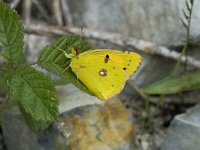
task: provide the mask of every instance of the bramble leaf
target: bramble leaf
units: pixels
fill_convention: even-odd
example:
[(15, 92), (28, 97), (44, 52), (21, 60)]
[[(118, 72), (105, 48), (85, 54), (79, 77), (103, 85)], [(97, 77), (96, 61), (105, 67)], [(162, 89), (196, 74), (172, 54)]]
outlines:
[(1, 89), (0, 87), (0, 92), (5, 93), (3, 94), (8, 94), (9, 86), (10, 81), (13, 75), (13, 71), (14, 72), (12, 68), (8, 65), (4, 65), (1, 69), (2, 69), (0, 75), (1, 75), (0, 78), (0, 85)]
[(56, 95), (55, 88), (50, 78), (46, 75), (32, 68), (28, 67), (18, 67), (14, 73), (10, 82), (9, 94), (12, 99), (17, 100), (17, 102), (21, 104), (21, 105), (27, 113), (31, 115), (33, 119), (40, 121), (55, 121), (56, 118), (58, 113), (58, 103)]
[(50, 124), (51, 122), (50, 121), (36, 120), (28, 113), (27, 113), (20, 103), (18, 103), (18, 104), (20, 111), (24, 118), (27, 124), (30, 128), (32, 131), (36, 132), (37, 130), (47, 128)]
[(1, 9), (0, 16), (0, 41), (2, 44), (3, 45), (2, 56), (7, 59), (9, 63), (13, 63), (18, 64), (25, 61), (23, 55), (22, 56), (22, 51), (24, 43), (23, 41), (24, 33), (22, 24), (19, 17), (16, 12), (16, 11), (10, 8), (10, 6), (1, 1), (0, 2), (0, 11)]
[(44, 68), (49, 71), (50, 71), (63, 78), (69, 83), (71, 83), (73, 84), (80, 89), (88, 93), (90, 93), (83, 83), (82, 85), (81, 81), (77, 82), (77, 77), (72, 71), (70, 67), (66, 70), (66, 69), (70, 64), (70, 59), (65, 57), (63, 50), (70, 55), (72, 47), (73, 48), (75, 48), (81, 51), (82, 52), (89, 50), (90, 48), (89, 44), (85, 42), (78, 36), (72, 36), (70, 37), (62, 37), (43, 49), (38, 61), (40, 66)]

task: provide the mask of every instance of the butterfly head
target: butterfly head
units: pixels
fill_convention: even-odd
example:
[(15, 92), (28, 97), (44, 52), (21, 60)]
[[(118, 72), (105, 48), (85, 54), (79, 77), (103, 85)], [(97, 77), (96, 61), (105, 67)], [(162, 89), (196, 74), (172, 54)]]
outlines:
[(79, 49), (75, 47), (71, 49), (72, 54), (75, 56), (79, 55), (81, 53)]
[(71, 48), (71, 53), (69, 55), (68, 53), (64, 51), (64, 53), (65, 57), (71, 59), (75, 57), (79, 54), (80, 54), (80, 53), (79, 49), (75, 48)]

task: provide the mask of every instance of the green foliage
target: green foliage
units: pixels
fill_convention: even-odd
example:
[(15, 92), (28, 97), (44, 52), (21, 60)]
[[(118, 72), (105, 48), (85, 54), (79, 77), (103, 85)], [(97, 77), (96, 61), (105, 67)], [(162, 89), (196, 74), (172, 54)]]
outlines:
[(18, 105), (21, 112), (30, 128), (34, 131), (37, 131), (38, 129), (47, 127), (50, 123), (56, 120), (58, 113), (58, 103), (56, 95), (55, 87), (50, 77), (38, 71), (27, 64), (22, 64), (27, 61), (22, 52), (24, 43), (23, 44), (23, 40), (24, 34), (23, 27), (16, 12), (10, 8), (6, 3), (0, 2), (0, 11), (1, 9), (0, 18), (0, 41), (3, 47), (2, 55), (7, 61), (6, 65), (0, 68), (0, 92), (3, 94), (8, 94), (9, 99), (15, 100)]
[[(65, 56), (63, 51), (60, 50), (63, 50), (70, 55), (71, 51), (71, 48), (75, 48), (79, 50), (80, 48), (81, 52), (82, 52), (86, 51), (90, 49), (90, 46), (85, 42), (78, 36), (73, 36), (69, 37), (62, 37), (43, 49), (41, 54), (38, 60), (40, 66), (52, 72), (65, 79), (68, 83), (72, 83), (73, 84), (80, 89), (86, 92), (90, 93), (87, 89), (81, 82), (82, 81), (77, 82), (77, 76), (74, 74), (69, 66), (70, 64), (70, 59)], [(67, 71), (66, 69), (67, 67)]]
[(195, 0), (186, 0), (185, 2), (186, 8), (182, 10), (184, 18), (182, 19), (181, 17), (181, 21), (186, 30), (186, 36), (185, 43), (182, 49), (181, 53), (177, 62), (173, 70), (172, 76), (169, 76), (148, 86), (147, 87), (143, 87), (142, 89), (144, 93), (152, 95), (163, 94), (173, 94), (178, 93), (183, 91), (187, 91), (200, 89), (200, 72), (188, 74), (187, 75), (179, 76), (177, 75), (181, 65), (181, 58), (186, 54), (189, 43), (190, 28), (192, 12), (194, 1)]
[(183, 14), (185, 18), (183, 20), (181, 17), (181, 21), (186, 30), (186, 38), (184, 46), (182, 49), (181, 54), (179, 57), (179, 58), (175, 66), (173, 71), (173, 75), (177, 75), (179, 69), (181, 64), (181, 60), (182, 56), (184, 56), (186, 53), (188, 46), (189, 42), (190, 38), (189, 40), (190, 31), (191, 17), (192, 16), (193, 2), (195, 1), (191, 0), (187, 0), (185, 1), (187, 10), (182, 9)]
[(18, 67), (15, 71), (9, 84), (9, 93), (10, 97), (18, 101), (28, 114), (29, 113), (35, 120), (54, 121), (55, 121), (57, 113), (57, 102), (58, 104), (56, 97), (55, 89), (50, 78), (44, 74), (32, 68), (28, 67)]
[(154, 83), (153, 84), (146, 87), (142, 88), (142, 91), (147, 94), (153, 95), (164, 94), (173, 94), (178, 93), (184, 91), (196, 90), (200, 89), (200, 72), (196, 72), (196, 73), (187, 74), (183, 76), (176, 76), (168, 77), (164, 79)]
[(0, 77), (0, 85), (1, 89), (0, 87), (0, 93), (4, 93), (8, 91), (6, 83), (3, 77)]
[[(0, 92), (8, 95), (10, 99), (14, 100), (18, 106), (20, 111), (28, 125), (33, 131), (37, 131), (38, 129), (45, 128), (52, 122), (56, 120), (58, 113), (58, 101), (56, 95), (55, 86), (52, 81), (50, 77), (41, 72), (40, 72), (33, 68), (28, 64), (26, 64), (26, 59), (22, 52), (24, 43), (23, 42), (24, 33), (22, 24), (19, 19), (19, 17), (15, 11), (10, 8), (6, 3), (0, 2), (0, 41), (3, 47), (2, 56), (7, 60), (6, 65), (0, 68)], [(77, 78), (72, 71), (70, 67), (66, 69), (70, 63), (70, 59), (65, 57), (63, 50), (70, 55), (72, 47), (83, 52), (90, 49), (90, 46), (85, 42), (78, 36), (72, 36), (70, 37), (63, 37), (54, 42), (48, 46), (44, 48), (38, 60), (38, 65), (39, 65), (49, 71), (54, 73), (60, 77), (62, 77), (58, 80), (63, 82), (63, 78), (65, 83), (71, 83), (75, 85), (81, 89), (89, 93), (87, 89), (81, 82), (77, 82)]]
[(2, 56), (7, 59), (9, 63), (13, 63), (17, 64), (22, 63), (25, 61), (24, 58), (23, 54), (22, 56), (23, 42), (23, 38), (24, 36), (23, 31), (23, 27), (21, 22), (19, 19), (19, 17), (15, 11), (11, 9), (8, 5), (2, 2), (0, 2), (0, 11), (1, 9), (0, 18), (0, 41), (3, 45), (3, 47)]
[(6, 65), (1, 68), (2, 70), (1, 69), (0, 80), (0, 85), (1, 89), (0, 87), (0, 92), (7, 94), (8, 94), (9, 85), (9, 81), (11, 80), (13, 73), (13, 71), (11, 67), (7, 65)]
[(26, 121), (28, 125), (32, 130), (33, 131), (35, 132), (40, 129), (47, 128), (51, 122), (50, 121), (40, 120), (35, 120), (35, 118), (34, 118), (28, 113), (26, 111), (20, 103), (18, 103), (19, 108), (21, 112), (24, 117), (24, 118)]

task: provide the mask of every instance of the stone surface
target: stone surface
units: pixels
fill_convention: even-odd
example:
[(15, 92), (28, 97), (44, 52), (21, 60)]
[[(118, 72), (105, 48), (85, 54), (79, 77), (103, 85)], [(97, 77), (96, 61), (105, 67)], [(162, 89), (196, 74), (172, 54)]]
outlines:
[(161, 1), (157, 0), (122, 0), (124, 1), (118, 0), (100, 0), (102, 1), (94, 0), (81, 0), (83, 1), (76, 0), (72, 1), (68, 0), (69, 5), (75, 26), (85, 27), (85, 26), (91, 29), (120, 33), (126, 36), (132, 36), (136, 38), (152, 41), (158, 44), (163, 45), (173, 45), (182, 42), (185, 37), (185, 30), (180, 21), (180, 16), (181, 10), (186, 0), (165, 0)]
[(184, 114), (179, 115), (175, 117), (170, 126), (168, 135), (167, 136), (164, 142), (161, 146), (161, 150), (199, 150), (200, 148), (199, 144), (200, 142), (200, 116), (200, 105), (197, 105)]
[(3, 121), (2, 126), (1, 124), (4, 140), (5, 144), (7, 149), (10, 150), (28, 150), (26, 149), (33, 150), (42, 150), (37, 142), (37, 138), (34, 135), (29, 129), (25, 123), (21, 115), (13, 114), (9, 112), (4, 112), (3, 115)]
[(101, 104), (105, 102), (99, 100), (99, 99), (94, 96), (92, 96), (82, 91), (81, 91), (74, 86), (70, 84), (67, 85), (61, 86), (57, 86), (57, 92), (59, 100), (59, 112), (62, 113), (71, 110), (75, 108), (84, 106), (88, 105), (97, 104)]
[(19, 110), (15, 107), (13, 108), (3, 112), (0, 117), (2, 122), (1, 126), (3, 137), (3, 141), (7, 150), (55, 150), (56, 148), (56, 142), (55, 142), (58, 136), (58, 129), (54, 128), (51, 126), (48, 128), (37, 133), (33, 133), (29, 128), (25, 122), (24, 119), (19, 112)]
[(63, 124), (61, 129), (62, 133), (68, 137), (67, 141), (68, 145), (67, 148), (70, 150), (116, 150), (114, 149), (121, 150), (132, 150), (131, 146), (131, 142), (134, 136), (134, 125), (130, 115), (123, 105), (118, 99), (113, 101), (108, 101), (103, 105), (96, 105), (90, 106), (83, 110), (81, 115), (76, 114), (72, 114), (71, 116), (67, 115), (63, 115), (60, 120)]
[(192, 17), (190, 29), (190, 38), (192, 42), (197, 43), (200, 41), (200, 25), (199, 27), (200, 21), (200, 10), (199, 8), (200, 4), (200, 0), (194, 0), (194, 4), (193, 8)]

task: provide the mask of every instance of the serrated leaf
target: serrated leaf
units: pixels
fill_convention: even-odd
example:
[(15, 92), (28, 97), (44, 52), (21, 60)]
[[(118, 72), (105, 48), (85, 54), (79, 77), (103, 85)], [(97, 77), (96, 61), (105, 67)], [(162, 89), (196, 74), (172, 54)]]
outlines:
[(53, 121), (56, 119), (58, 112), (58, 103), (54, 86), (52, 83), (51, 78), (46, 75), (32, 68), (28, 67), (18, 67), (14, 73), (10, 82), (10, 86), (9, 93), (11, 98), (17, 100), (25, 110), (28, 113), (36, 120), (40, 121)]
[(12, 68), (10, 66), (6, 65), (5, 65), (0, 69), (2, 69), (1, 73), (0, 82), (0, 88), (1, 86), (0, 91), (3, 92), (4, 94), (8, 94), (9, 84), (11, 79), (13, 75), (13, 71), (14, 72)]
[(142, 90), (144, 93), (153, 95), (162, 94), (175, 94), (184, 91), (196, 90), (200, 89), (200, 72), (196, 72), (196, 73), (187, 74), (183, 76), (168, 77), (164, 79), (154, 83), (146, 87), (143, 87)]
[(0, 41), (3, 45), (2, 56), (5, 58), (11, 63), (19, 64), (20, 60), (23, 60), (22, 51), (24, 42), (23, 41), (24, 33), (22, 24), (20, 21), (20, 19), (15, 10), (11, 9), (9, 5), (5, 4), (5, 3), (0, 1), (0, 11), (1, 9), (0, 16)]
[(6, 83), (6, 80), (2, 77), (0, 77), (0, 92), (3, 93), (7, 93), (8, 91), (8, 87)]
[(36, 120), (28, 113), (26, 111), (19, 102), (18, 104), (18, 108), (19, 106), (20, 111), (24, 118), (27, 124), (32, 131), (36, 132), (37, 130), (47, 128), (51, 122), (47, 121), (40, 120)]
[(66, 57), (62, 51), (58, 49), (60, 49), (65, 50), (69, 55), (71, 52), (71, 48), (75, 48), (80, 49), (81, 53), (82, 52), (89, 50), (90, 48), (89, 44), (85, 42), (78, 36), (73, 36), (69, 37), (62, 37), (43, 49), (38, 61), (40, 66), (52, 72), (65, 79), (68, 83), (72, 83), (73, 84), (80, 89), (88, 93), (90, 93), (83, 83), (81, 83), (81, 81), (78, 82), (77, 76), (73, 73), (70, 67), (65, 71), (64, 71), (70, 64), (70, 59)]

